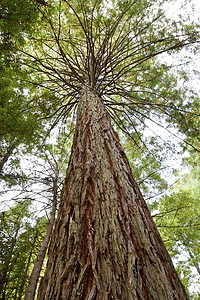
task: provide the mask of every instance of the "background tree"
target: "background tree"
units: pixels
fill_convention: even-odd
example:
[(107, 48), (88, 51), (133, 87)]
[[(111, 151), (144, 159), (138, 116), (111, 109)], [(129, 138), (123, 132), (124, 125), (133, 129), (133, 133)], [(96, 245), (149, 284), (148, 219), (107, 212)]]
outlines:
[[(66, 166), (68, 155), (66, 149), (66, 140), (64, 139), (56, 145), (48, 145), (48, 150), (44, 150), (37, 156), (31, 156), (34, 163), (29, 160), (30, 170), (26, 170), (26, 182), (22, 187), (18, 186), (20, 192), (13, 191), (14, 196), (10, 201), (14, 203), (9, 210), (2, 213), (2, 217), (4, 221), (2, 221), (1, 241), (3, 246), (1, 260), (3, 262), (1, 271), (5, 278), (6, 284), (3, 285), (4, 289), (4, 295), (5, 299), (23, 299), (32, 273), (32, 276), (36, 282), (40, 279), (40, 272), (44, 261), (45, 255), (54, 221), (56, 211), (56, 207), (60, 192), (61, 187), (63, 183), (64, 172), (63, 165)], [(10, 252), (8, 245), (14, 240), (15, 242)], [(9, 262), (9, 256), (12, 256), (12, 262)], [(36, 275), (33, 274), (33, 269), (36, 269)], [(16, 226), (20, 226), (20, 230), (16, 230)], [(6, 204), (9, 202), (7, 195)], [(25, 202), (25, 197), (30, 200)], [(8, 237), (5, 232), (10, 232)], [(26, 209), (24, 213), (24, 205)], [(8, 269), (8, 272), (3, 271)]]
[[(43, 239), (32, 270), (28, 286), (26, 290), (25, 300), (29, 300), (34, 299), (37, 286), (44, 261), (47, 249), (51, 236), (54, 224), (55, 219), (58, 200), (60, 193), (59, 189), (61, 184), (63, 184), (62, 180), (60, 180), (61, 174), (58, 174), (62, 171), (60, 159), (62, 158), (62, 165), (64, 161), (66, 163), (66, 157), (63, 157), (66, 152), (62, 145), (60, 149), (58, 144), (54, 149), (54, 151), (49, 147), (48, 155), (46, 154), (45, 160), (49, 167), (49, 176), (44, 178), (46, 185), (49, 186), (48, 194), (50, 191), (50, 214), (44, 238)], [(58, 154), (58, 150), (60, 150), (59, 157)]]

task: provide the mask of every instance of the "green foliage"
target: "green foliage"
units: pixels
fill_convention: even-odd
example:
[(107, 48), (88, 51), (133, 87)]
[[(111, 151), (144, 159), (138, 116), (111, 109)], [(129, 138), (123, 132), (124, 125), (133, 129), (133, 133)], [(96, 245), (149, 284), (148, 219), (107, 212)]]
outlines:
[[(21, 177), (17, 175), (17, 169), (19, 169), (20, 157), (22, 153), (20, 155), (20, 145), (23, 145), (27, 152), (31, 151), (35, 145), (39, 147), (41, 140), (44, 139), (44, 127), (39, 116), (41, 116), (40, 110), (32, 105), (29, 95), (25, 94), (27, 87), (17, 80), (12, 78), (14, 70), (3, 69), (1, 73), (2, 76), (0, 86), (0, 125), (1, 123), (0, 132), (0, 170), (1, 178), (5, 180), (8, 183), (18, 182), (17, 176), (19, 178)], [(9, 159), (9, 168), (4, 166)]]
[(199, 205), (200, 189), (200, 178), (199, 167), (197, 166), (188, 174), (182, 175), (179, 181), (173, 189), (173, 193), (169, 196), (162, 197), (158, 206), (159, 213), (155, 215), (155, 219), (167, 248), (177, 264), (177, 269), (185, 285), (189, 288), (192, 283), (196, 282), (200, 283), (197, 278), (199, 276), (194, 276), (193, 272), (200, 274), (200, 250), (199, 246), (200, 234), (200, 209)]
[(25, 37), (33, 30), (34, 24), (38, 16), (38, 12), (35, 6), (33, 1), (25, 0), (2, 0), (0, 10), (0, 26), (1, 38), (0, 43), (1, 49), (0, 47), (1, 52), (5, 50), (10, 51), (12, 47), (19, 43), (24, 43)]
[[(143, 195), (145, 195), (145, 198), (151, 199), (157, 194), (161, 193), (163, 190), (167, 189), (168, 185), (166, 181), (166, 175), (163, 179), (163, 174), (167, 167), (164, 162), (167, 157), (162, 151), (162, 146), (158, 142), (156, 138), (151, 136), (145, 138), (141, 136), (143, 140), (143, 147), (138, 149), (137, 144), (139, 144), (138, 135), (135, 135), (130, 138), (126, 138), (123, 145), (127, 155), (129, 159), (129, 162), (131, 166), (134, 177), (138, 183), (143, 192)], [(149, 201), (149, 205), (152, 204), (154, 203), (151, 201)], [(132, 140), (134, 136), (135, 141)], [(148, 143), (148, 149), (147, 145)]]
[[(45, 118), (47, 114), (51, 113), (47, 103), (51, 102), (52, 98), (56, 99), (55, 95), (50, 95), (48, 91), (42, 91), (36, 86), (32, 84), (32, 78), (38, 78), (37, 73), (31, 72), (21, 64), (21, 54), (18, 49), (25, 47), (26, 42), (35, 31), (35, 27), (40, 20), (40, 15), (36, 2), (27, 0), (25, 1), (2, 1), (0, 9), (0, 74), (1, 78), (0, 87), (0, 179), (10, 186), (22, 183), (26, 180), (26, 177), (20, 169), (20, 163), (23, 158), (23, 152), (30, 152), (36, 147), (38, 151), (45, 146), (44, 141), (47, 135), (50, 126), (46, 125)], [(40, 146), (43, 142), (43, 147)]]

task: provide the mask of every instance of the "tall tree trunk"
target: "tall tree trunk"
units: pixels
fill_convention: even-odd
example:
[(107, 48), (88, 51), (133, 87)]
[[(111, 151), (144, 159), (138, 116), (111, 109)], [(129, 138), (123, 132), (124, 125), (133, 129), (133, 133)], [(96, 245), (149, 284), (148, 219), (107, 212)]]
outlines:
[(58, 215), (50, 245), (48, 262), (44, 277), (40, 284), (38, 296), (38, 300), (79, 299), (98, 299), (102, 300), (111, 299), (127, 300), (132, 299), (149, 299), (166, 300), (175, 299), (179, 300), (188, 298), (175, 270), (170, 257), (162, 241), (159, 233), (153, 221), (139, 189), (134, 179), (126, 156), (120, 144), (118, 136), (114, 131), (109, 117), (100, 98), (87, 88), (81, 97), (77, 114), (77, 121), (70, 160), (63, 189), (61, 202)]
[(51, 211), (50, 218), (46, 231), (45, 236), (43, 240), (33, 268), (30, 279), (28, 287), (25, 294), (25, 300), (32, 300), (34, 299), (38, 281), (44, 260), (46, 252), (50, 239), (54, 223), (56, 210), (57, 202), (57, 176), (56, 176), (53, 183), (53, 199)]

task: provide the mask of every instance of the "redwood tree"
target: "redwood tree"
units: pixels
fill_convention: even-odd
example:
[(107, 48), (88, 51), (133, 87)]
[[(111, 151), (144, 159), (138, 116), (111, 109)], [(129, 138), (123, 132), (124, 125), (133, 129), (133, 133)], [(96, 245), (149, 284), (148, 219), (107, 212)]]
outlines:
[[(189, 107), (184, 105), (184, 99), (179, 88), (175, 86), (176, 81), (172, 73), (167, 72), (168, 67), (155, 58), (166, 52), (175, 52), (184, 47), (195, 44), (198, 40), (198, 34), (194, 26), (166, 20), (165, 14), (161, 9), (157, 9), (162, 3), (152, 0), (111, 1), (108, 6), (103, 0), (77, 1), (51, 1), (45, 7), (37, 6), (41, 14), (41, 24), (36, 29), (37, 34), (23, 51), (22, 62), (40, 74), (36, 79), (33, 75), (30, 80), (40, 88), (44, 88), (60, 97), (60, 101), (48, 103), (55, 111), (49, 116), (54, 119), (53, 127), (61, 120), (66, 118), (77, 107), (77, 118), (70, 161), (68, 167), (59, 210), (49, 249), (49, 256), (45, 274), (41, 281), (37, 299), (187, 299), (187, 295), (179, 279), (139, 189), (134, 179), (126, 156), (111, 122), (111, 117), (118, 127), (129, 134), (137, 145), (141, 138), (137, 128), (139, 123), (145, 125), (145, 118), (150, 119), (153, 112), (159, 117), (164, 115), (167, 122), (184, 122), (183, 116), (192, 114)], [(24, 56), (30, 58), (23, 60)]]
[(163, 243), (139, 189), (133, 177), (129, 164), (118, 137), (111, 124), (110, 119), (99, 96), (86, 87), (81, 98), (77, 115), (77, 122), (70, 161), (68, 168), (59, 211), (49, 251), (49, 258), (45, 275), (40, 285), (38, 299), (187, 299), (187, 296), (174, 268), (169, 255)]

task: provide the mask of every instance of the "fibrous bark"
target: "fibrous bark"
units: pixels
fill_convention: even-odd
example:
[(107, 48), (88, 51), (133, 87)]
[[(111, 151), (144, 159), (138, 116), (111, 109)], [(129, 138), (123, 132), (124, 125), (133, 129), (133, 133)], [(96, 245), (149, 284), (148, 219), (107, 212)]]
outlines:
[(44, 277), (40, 284), (38, 300), (79, 299), (118, 299), (122, 300), (137, 299), (155, 299), (159, 300), (166, 299), (187, 299), (187, 296), (174, 268), (169, 255), (163, 243), (139, 189), (134, 179), (126, 156), (120, 144), (118, 136), (113, 129), (109, 116), (105, 109), (102, 101), (96, 94), (88, 89), (85, 89), (81, 97), (77, 114), (77, 121), (70, 160), (63, 189), (61, 202), (57, 219), (50, 246), (47, 267)]

